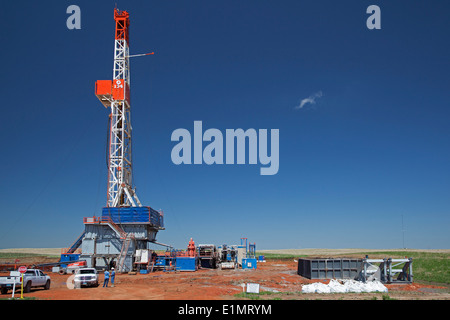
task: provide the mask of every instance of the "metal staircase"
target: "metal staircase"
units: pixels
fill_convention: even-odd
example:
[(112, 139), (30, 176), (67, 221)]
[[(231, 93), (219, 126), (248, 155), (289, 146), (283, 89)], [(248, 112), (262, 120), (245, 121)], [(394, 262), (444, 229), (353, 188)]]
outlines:
[(121, 251), (118, 257), (117, 264), (117, 272), (121, 273), (124, 272), (129, 271), (126, 265), (125, 266), (125, 261), (128, 254), (128, 251), (131, 241), (135, 240), (134, 235), (130, 234), (126, 234), (125, 238), (123, 240)]

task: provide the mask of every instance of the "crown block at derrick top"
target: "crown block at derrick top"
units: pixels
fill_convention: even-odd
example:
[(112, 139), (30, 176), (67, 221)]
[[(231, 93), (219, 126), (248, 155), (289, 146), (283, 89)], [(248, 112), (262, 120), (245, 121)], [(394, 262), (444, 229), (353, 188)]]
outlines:
[(118, 40), (125, 40), (125, 41), (129, 42), (129, 23), (130, 25), (129, 17), (129, 13), (126, 11), (122, 11), (115, 9), (114, 14), (114, 18), (116, 22), (116, 26), (115, 39)]

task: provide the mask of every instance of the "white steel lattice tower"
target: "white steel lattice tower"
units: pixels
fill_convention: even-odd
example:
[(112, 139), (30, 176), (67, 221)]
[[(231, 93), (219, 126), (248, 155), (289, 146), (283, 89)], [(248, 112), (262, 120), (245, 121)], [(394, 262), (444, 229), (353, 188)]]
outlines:
[(131, 120), (130, 87), (129, 48), (129, 12), (115, 9), (114, 14), (114, 18), (116, 23), (115, 38), (113, 81), (109, 80), (98, 80), (96, 83), (96, 95), (105, 107), (111, 107), (108, 148), (108, 175), (107, 198), (107, 207), (134, 206), (142, 206), (132, 186), (132, 133)]

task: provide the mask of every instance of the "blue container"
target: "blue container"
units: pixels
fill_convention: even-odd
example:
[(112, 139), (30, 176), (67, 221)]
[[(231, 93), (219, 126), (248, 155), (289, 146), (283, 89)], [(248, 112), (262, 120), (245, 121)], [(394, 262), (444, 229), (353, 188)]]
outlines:
[(195, 257), (176, 257), (176, 269), (180, 271), (196, 271), (197, 269), (197, 258)]
[(265, 260), (265, 256), (264, 255), (260, 255), (258, 258), (259, 261), (264, 261)]
[(140, 272), (140, 274), (148, 274), (148, 270), (144, 269), (141, 269)]
[(153, 225), (157, 227), (164, 227), (163, 216), (157, 211), (147, 206), (141, 207), (104, 207), (102, 210), (102, 217), (109, 217), (113, 222), (118, 224), (127, 223), (148, 223)]
[(246, 258), (242, 259), (242, 269), (257, 269), (257, 262), (256, 258)]

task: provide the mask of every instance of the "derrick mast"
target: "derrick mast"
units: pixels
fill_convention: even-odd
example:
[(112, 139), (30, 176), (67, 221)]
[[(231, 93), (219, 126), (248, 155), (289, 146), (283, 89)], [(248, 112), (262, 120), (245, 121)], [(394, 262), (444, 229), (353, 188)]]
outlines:
[(130, 71), (129, 58), (154, 54), (150, 53), (129, 56), (129, 31), (130, 21), (128, 12), (115, 9), (114, 14), (115, 26), (113, 80), (98, 80), (95, 84), (95, 94), (105, 108), (110, 108), (108, 131), (107, 156), (108, 173), (106, 206), (102, 208), (102, 216), (85, 217), (83, 221), (85, 228), (81, 242), (82, 252), (79, 258), (87, 261), (88, 267), (96, 267), (109, 268), (113, 263), (119, 272), (131, 271), (135, 266), (135, 258), (142, 252), (137, 250), (149, 250), (149, 244), (158, 244), (155, 237), (159, 231), (164, 229), (164, 216), (161, 210), (157, 211), (149, 206), (142, 206), (133, 188), (131, 108), (130, 97)]
[(114, 9), (115, 29), (114, 61), (113, 70), (113, 80), (100, 80), (96, 82), (96, 94), (104, 106), (111, 109), (109, 124), (108, 151), (108, 172), (107, 195), (107, 207), (136, 206), (142, 206), (133, 188), (132, 181), (132, 134), (131, 119), (130, 86), (129, 43), (129, 29), (130, 21), (128, 12)]

